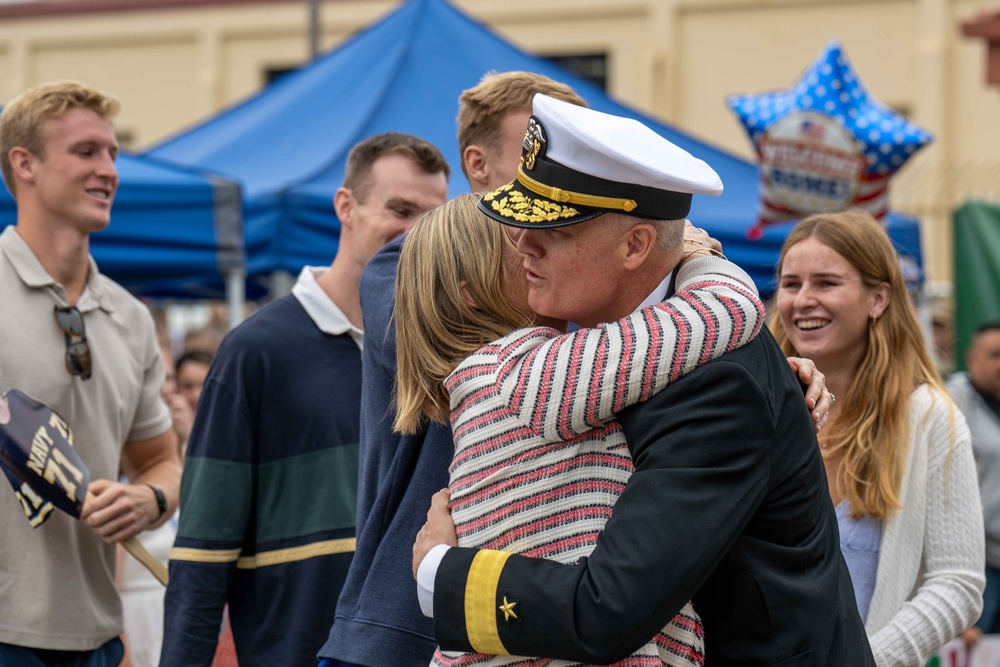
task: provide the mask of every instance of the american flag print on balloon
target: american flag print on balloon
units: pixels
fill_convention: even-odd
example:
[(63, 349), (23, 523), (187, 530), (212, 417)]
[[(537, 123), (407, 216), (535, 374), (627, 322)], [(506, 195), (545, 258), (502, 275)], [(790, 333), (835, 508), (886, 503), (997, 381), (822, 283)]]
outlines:
[(888, 185), (891, 178), (913, 154), (932, 140), (931, 134), (870, 96), (837, 41), (833, 41), (790, 89), (729, 97), (726, 101), (741, 122), (756, 150), (759, 162), (761, 199), (758, 220), (748, 234), (751, 238), (758, 237), (765, 225), (786, 220), (794, 220), (816, 213), (841, 211), (851, 207), (861, 208), (882, 221), (888, 210)]

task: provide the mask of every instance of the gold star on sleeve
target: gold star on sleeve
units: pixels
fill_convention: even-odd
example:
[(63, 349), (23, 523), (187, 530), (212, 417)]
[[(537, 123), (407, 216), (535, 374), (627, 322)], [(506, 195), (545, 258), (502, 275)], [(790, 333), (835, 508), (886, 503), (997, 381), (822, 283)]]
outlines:
[(503, 597), (503, 602), (498, 609), (504, 613), (505, 621), (509, 623), (512, 620), (519, 620), (515, 610), (518, 603), (517, 600), (508, 601), (506, 596)]

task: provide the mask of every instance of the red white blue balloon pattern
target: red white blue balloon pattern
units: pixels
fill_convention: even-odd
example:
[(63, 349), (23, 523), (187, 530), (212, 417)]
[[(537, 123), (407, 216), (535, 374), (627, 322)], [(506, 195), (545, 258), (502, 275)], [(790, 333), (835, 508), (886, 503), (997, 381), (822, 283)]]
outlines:
[(908, 158), (933, 139), (931, 134), (869, 96), (838, 43), (834, 40), (789, 90), (730, 97), (727, 101), (742, 123), (758, 153), (761, 178), (761, 207), (757, 225), (749, 232), (751, 236), (759, 235), (762, 225), (799, 218), (815, 213), (838, 211), (853, 207), (862, 208), (881, 220), (888, 210), (888, 181)]

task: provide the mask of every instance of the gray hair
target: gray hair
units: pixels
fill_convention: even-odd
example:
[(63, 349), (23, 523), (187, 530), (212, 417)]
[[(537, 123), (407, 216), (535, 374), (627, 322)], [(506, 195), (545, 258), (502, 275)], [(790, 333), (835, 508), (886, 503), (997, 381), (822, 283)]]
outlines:
[(615, 223), (620, 225), (623, 232), (640, 223), (650, 224), (655, 228), (657, 235), (657, 246), (660, 251), (667, 252), (675, 249), (682, 244), (685, 225), (685, 219), (671, 220), (659, 220), (640, 218), (619, 213), (609, 213)]

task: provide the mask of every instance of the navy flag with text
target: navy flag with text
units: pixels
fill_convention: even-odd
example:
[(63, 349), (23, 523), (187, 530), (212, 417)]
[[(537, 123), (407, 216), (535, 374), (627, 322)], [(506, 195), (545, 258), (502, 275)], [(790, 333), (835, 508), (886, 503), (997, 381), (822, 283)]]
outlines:
[(50, 408), (15, 389), (10, 389), (0, 399), (0, 462), (31, 525), (36, 528), (46, 520), (53, 505), (79, 519), (89, 484), (89, 472), (73, 447), (73, 436), (66, 422)]
[[(15, 389), (10, 389), (0, 397), (0, 463), (31, 525), (36, 528), (45, 521), (54, 506), (79, 519), (85, 502), (94, 496), (88, 492), (90, 477), (88, 469), (73, 447), (73, 435), (67, 423), (52, 409)], [(122, 546), (148, 569), (165, 586), (168, 576), (165, 566), (154, 558), (133, 536), (121, 542)]]

